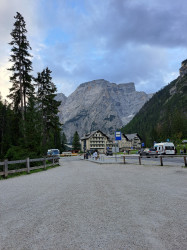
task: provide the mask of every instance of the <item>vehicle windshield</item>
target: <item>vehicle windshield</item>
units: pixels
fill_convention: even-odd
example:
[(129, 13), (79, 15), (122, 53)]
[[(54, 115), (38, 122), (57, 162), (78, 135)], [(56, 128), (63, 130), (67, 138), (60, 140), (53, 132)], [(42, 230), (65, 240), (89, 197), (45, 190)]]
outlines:
[(53, 152), (51, 153), (55, 154), (59, 154), (59, 150), (53, 150)]

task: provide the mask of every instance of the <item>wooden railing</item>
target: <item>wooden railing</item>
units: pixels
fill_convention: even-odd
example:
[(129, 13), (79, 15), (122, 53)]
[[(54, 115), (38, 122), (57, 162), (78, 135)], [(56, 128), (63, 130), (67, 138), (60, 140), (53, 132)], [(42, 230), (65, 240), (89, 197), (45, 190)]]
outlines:
[[(186, 159), (187, 155), (158, 155), (158, 156), (155, 157), (158, 158), (160, 159), (160, 165), (163, 166), (163, 159), (166, 158), (180, 158), (178, 157), (182, 158), (180, 157), (184, 158), (184, 164), (186, 168), (187, 166), (187, 161)], [(156, 158), (154, 157), (156, 156), (150, 156), (152, 155), (148, 156), (138, 156), (140, 155), (136, 156), (128, 155), (124, 155), (123, 157), (123, 161), (124, 165), (126, 162), (126, 158), (129, 157), (137, 157), (139, 161), (139, 165), (141, 165), (141, 159), (144, 158), (148, 158), (146, 157), (152, 158)]]
[[(118, 155), (106, 157), (107, 156), (100, 155), (99, 158), (95, 159), (92, 157), (91, 156), (88, 160), (101, 164), (106, 163), (106, 164), (110, 163), (110, 164), (114, 163), (118, 163), (120, 162), (125, 164), (130, 162), (127, 162), (127, 159), (131, 159), (129, 160), (135, 159), (140, 166), (142, 164), (142, 160), (148, 158), (153, 158), (158, 161), (159, 161), (161, 166), (165, 165), (164, 164), (164, 159), (169, 158), (183, 158), (184, 160), (184, 166), (187, 167), (187, 155), (157, 155), (156, 157), (152, 155), (148, 156), (141, 156), (137, 154), (138, 155), (129, 154), (125, 154), (123, 155)], [(86, 159), (85, 157), (84, 159)], [(172, 163), (172, 160), (171, 161)]]
[[(4, 176), (5, 178), (9, 175), (8, 174), (24, 172), (30, 173), (31, 170), (42, 169), (42, 168), (45, 169), (50, 166), (54, 166), (55, 164), (59, 163), (59, 157), (57, 156), (53, 156), (55, 157), (47, 157), (35, 159), (32, 159), (28, 158), (24, 160), (8, 161), (8, 159), (4, 160), (4, 162), (0, 162), (0, 166), (3, 166), (3, 171), (0, 172), (0, 176)], [(24, 168), (9, 169), (8, 166), (14, 164), (24, 164), (25, 162), (25, 168), (23, 167)], [(42, 165), (38, 166), (32, 166), (31, 168), (30, 163), (33, 162), (42, 162)]]

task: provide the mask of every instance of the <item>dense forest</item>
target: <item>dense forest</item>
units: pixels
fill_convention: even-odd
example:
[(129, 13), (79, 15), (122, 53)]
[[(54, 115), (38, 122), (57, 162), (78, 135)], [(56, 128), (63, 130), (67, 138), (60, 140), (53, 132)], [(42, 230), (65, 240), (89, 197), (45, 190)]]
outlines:
[(7, 69), (11, 71), (10, 81), (12, 84), (8, 97), (10, 101), (10, 104), (0, 96), (0, 160), (7, 158), (10, 160), (15, 159), (22, 159), (28, 157), (34, 158), (46, 154), (48, 148), (61, 148), (61, 136), (62, 126), (59, 121), (58, 112), (58, 106), (61, 104), (55, 98), (57, 89), (55, 85), (52, 81), (51, 72), (49, 68), (47, 67), (35, 77), (32, 74), (33, 70), (30, 52), (31, 48), (26, 36), (26, 24), (22, 15), (17, 12), (13, 29), (11, 33), (12, 42), (9, 43), (11, 47), (11, 52), (9, 60), (11, 63), (11, 68)]
[(187, 139), (187, 75), (182, 76), (184, 77), (179, 77), (175, 80), (153, 95), (153, 97), (146, 103), (129, 123), (124, 127), (120, 130), (124, 133), (137, 133), (141, 136), (147, 147), (151, 147), (155, 141), (157, 142), (169, 140), (176, 143), (180, 143), (182, 139)]

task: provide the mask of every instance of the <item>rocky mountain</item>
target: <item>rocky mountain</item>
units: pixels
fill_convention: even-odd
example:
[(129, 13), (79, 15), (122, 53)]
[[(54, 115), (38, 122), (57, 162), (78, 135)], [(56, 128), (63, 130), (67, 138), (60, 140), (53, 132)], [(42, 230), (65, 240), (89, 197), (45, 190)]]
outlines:
[(61, 101), (61, 107), (63, 107), (67, 99), (67, 97), (62, 93), (58, 93), (56, 97), (54, 98), (58, 101)]
[(63, 100), (59, 109), (59, 114), (60, 120), (63, 124), (63, 130), (67, 137), (68, 141), (71, 141), (75, 131), (78, 131), (80, 137), (89, 132), (99, 129), (105, 133), (109, 135), (114, 135), (115, 130), (119, 128), (128, 123), (145, 103), (145, 102), (149, 100), (152, 95), (144, 92), (140, 92), (136, 91), (134, 83), (130, 83), (122, 84), (111, 83), (103, 79), (99, 79), (81, 84), (69, 97), (65, 98), (63, 94), (57, 94), (57, 100)]
[(181, 140), (187, 138), (187, 60), (183, 61), (180, 70), (179, 68), (180, 76), (162, 89), (153, 95), (153, 96), (140, 110), (134, 117), (122, 130), (123, 133), (130, 133), (137, 132), (141, 137), (146, 144), (146, 146), (152, 146), (154, 141), (165, 141), (168, 139), (173, 141), (177, 143)]

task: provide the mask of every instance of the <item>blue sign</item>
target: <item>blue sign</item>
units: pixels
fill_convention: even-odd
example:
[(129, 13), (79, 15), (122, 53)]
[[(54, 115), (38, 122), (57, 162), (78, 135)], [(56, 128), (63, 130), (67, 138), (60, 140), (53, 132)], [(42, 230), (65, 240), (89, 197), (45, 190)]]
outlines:
[(115, 140), (121, 140), (121, 132), (116, 131), (115, 134)]
[(165, 140), (168, 142), (171, 140), (169, 139)]
[(146, 146), (145, 145), (143, 141), (142, 143), (142, 147)]

